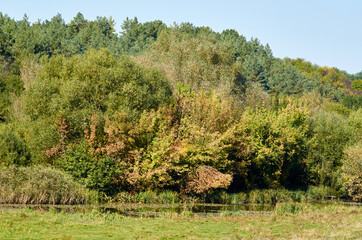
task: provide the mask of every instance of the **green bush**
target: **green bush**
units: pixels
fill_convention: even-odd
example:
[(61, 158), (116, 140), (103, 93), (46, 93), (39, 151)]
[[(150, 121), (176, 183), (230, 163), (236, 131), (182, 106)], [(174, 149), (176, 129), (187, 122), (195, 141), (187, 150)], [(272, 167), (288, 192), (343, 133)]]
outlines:
[(30, 150), (26, 143), (14, 133), (8, 130), (3, 130), (5, 131), (0, 131), (0, 166), (12, 166), (10, 165), (26, 166), (31, 164), (31, 157)]
[(56, 161), (56, 166), (68, 173), (75, 179), (80, 182), (86, 185), (86, 180), (88, 177), (89, 172), (93, 170), (95, 166), (95, 162), (92, 155), (88, 149), (88, 146), (86, 142), (82, 141), (81, 143), (77, 144), (66, 150), (63, 156)]
[(68, 149), (62, 157), (58, 159), (56, 165), (60, 168), (74, 177), (74, 179), (83, 184), (87, 187), (104, 193), (109, 196), (112, 196), (119, 192), (118, 181), (122, 169), (120, 165), (113, 159), (109, 157), (97, 157), (90, 152), (89, 148), (88, 143), (82, 142)]
[(57, 127), (54, 120), (47, 118), (43, 118), (36, 121), (27, 121), (19, 120), (12, 122), (15, 130), (28, 146), (31, 153), (31, 157), (34, 164), (43, 164), (50, 163), (50, 159), (46, 159), (44, 154), (46, 150), (51, 148), (58, 143), (59, 137), (57, 131)]

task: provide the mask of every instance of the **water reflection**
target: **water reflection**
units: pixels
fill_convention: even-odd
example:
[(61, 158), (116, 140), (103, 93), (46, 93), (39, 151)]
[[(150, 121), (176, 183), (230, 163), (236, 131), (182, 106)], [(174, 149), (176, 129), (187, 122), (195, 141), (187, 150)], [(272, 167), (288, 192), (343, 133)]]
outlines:
[(88, 213), (94, 211), (102, 213), (114, 213), (134, 217), (155, 217), (167, 214), (182, 214), (186, 213), (203, 216), (216, 216), (224, 214), (269, 214), (274, 210), (274, 206), (270, 205), (235, 205), (197, 204), (185, 204), (172, 205), (164, 204), (123, 204), (121, 205), (97, 205), (93, 206), (85, 205), (0, 205), (0, 210), (11, 210), (27, 208), (40, 211), (51, 211), (71, 213)]

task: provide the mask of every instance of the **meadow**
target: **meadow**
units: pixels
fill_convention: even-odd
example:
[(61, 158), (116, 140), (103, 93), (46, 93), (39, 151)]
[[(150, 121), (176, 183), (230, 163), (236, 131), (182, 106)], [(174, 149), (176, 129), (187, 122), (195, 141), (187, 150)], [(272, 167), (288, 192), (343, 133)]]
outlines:
[(136, 239), (360, 239), (362, 235), (362, 208), (358, 206), (349, 206), (337, 204), (320, 205), (305, 203), (282, 203), (277, 205), (271, 214), (226, 213), (218, 216), (203, 216), (187, 211), (179, 213), (165, 213), (159, 217), (152, 218), (148, 217), (133, 218), (107, 212), (102, 212), (95, 210), (84, 212), (67, 213), (53, 209), (46, 211), (40, 211), (28, 209), (14, 210), (0, 210), (0, 239)]

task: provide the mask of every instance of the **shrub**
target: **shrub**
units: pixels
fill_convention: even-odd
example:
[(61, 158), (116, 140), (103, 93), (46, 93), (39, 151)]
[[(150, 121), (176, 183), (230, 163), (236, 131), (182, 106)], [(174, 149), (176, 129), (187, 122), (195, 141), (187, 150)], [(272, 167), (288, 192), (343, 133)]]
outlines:
[(189, 174), (185, 189), (185, 192), (200, 194), (208, 193), (213, 189), (224, 188), (228, 188), (232, 180), (232, 176), (229, 174), (224, 174), (220, 172), (214, 168), (209, 166), (200, 166), (194, 171)]
[(25, 142), (12, 132), (8, 130), (4, 130), (6, 131), (0, 131), (0, 166), (9, 166), (13, 165), (24, 166), (30, 165), (31, 161), (31, 156), (29, 147), (27, 146)]
[(344, 185), (343, 183), (344, 188), (347, 192), (349, 197), (350, 197), (355, 201), (362, 201), (362, 140), (358, 144), (348, 147), (345, 151), (345, 157), (342, 168), (342, 172), (344, 179)]
[(119, 191), (118, 182), (119, 176), (121, 173), (122, 168), (115, 160), (109, 157), (96, 156), (90, 152), (88, 143), (84, 142), (80, 142), (67, 150), (63, 156), (57, 161), (57, 166), (71, 175), (74, 179), (83, 184), (87, 187), (104, 193), (109, 196), (113, 196)]

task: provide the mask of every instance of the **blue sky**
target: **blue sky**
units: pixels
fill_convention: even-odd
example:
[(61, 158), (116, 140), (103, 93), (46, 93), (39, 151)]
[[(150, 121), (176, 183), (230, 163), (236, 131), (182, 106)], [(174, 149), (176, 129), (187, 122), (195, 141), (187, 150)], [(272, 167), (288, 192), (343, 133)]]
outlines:
[(117, 23), (117, 31), (121, 31), (121, 25), (127, 16), (131, 18), (136, 16), (140, 22), (161, 20), (168, 25), (184, 22), (190, 22), (197, 26), (209, 26), (215, 31), (221, 31), (225, 29), (235, 29), (248, 39), (252, 37), (257, 38), (264, 44), (269, 43), (276, 57), (303, 58), (321, 66), (337, 67), (350, 73), (355, 73), (362, 70), (362, 0), (301, 0), (297, 1), (291, 0), (241, 0), (237, 1), (227, 0), (222, 1), (186, 0), (173, 1), (159, 0), (130, 0), (126, 1), (104, 0), (100, 1), (90, 0), (60, 0), (56, 1), (44, 0), (0, 0), (1, 4), (0, 11), (17, 20), (21, 20), (26, 12), (31, 22), (50, 19), (59, 12), (67, 23), (79, 12), (83, 13), (86, 19), (93, 20), (98, 16), (112, 17)]

